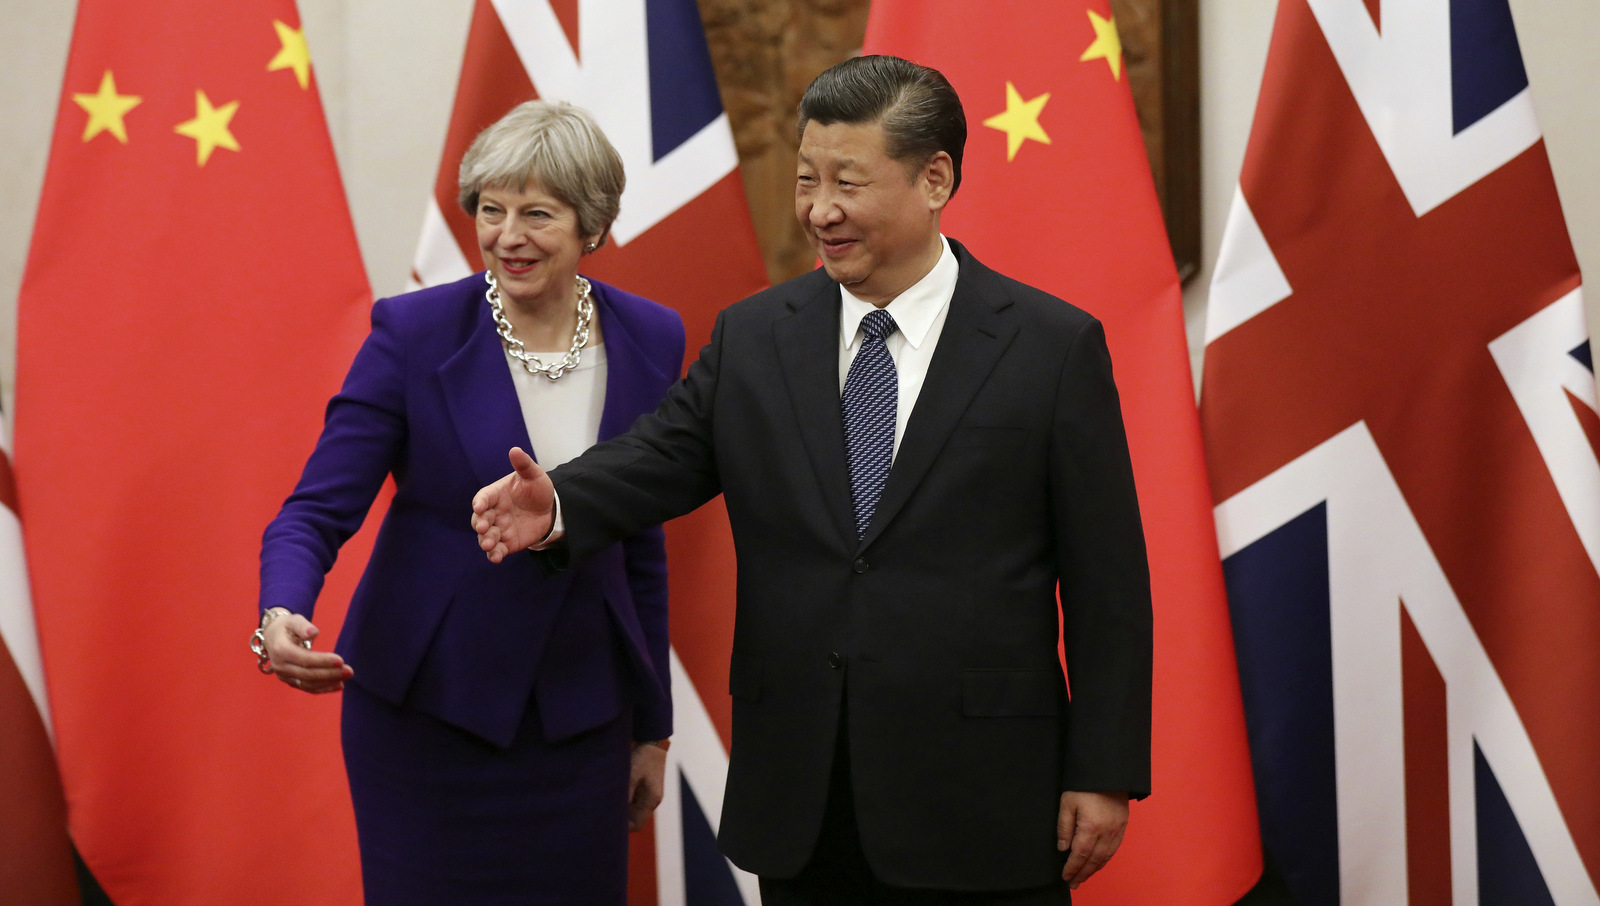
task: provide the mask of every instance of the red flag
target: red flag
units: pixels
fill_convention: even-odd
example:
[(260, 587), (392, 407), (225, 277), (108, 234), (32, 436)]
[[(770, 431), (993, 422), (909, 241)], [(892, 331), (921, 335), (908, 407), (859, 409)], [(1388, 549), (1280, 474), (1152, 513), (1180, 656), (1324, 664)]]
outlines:
[[(48, 710), (20, 530), (16, 512), (16, 496), (9, 456), (0, 444), (0, 800), (8, 804), (0, 813), (0, 890), (16, 906), (62, 906), (79, 902), (66, 825), (65, 806), (48, 728)], [(0, 437), (6, 427), (0, 418)]]
[[(17, 478), (71, 832), (88, 866), (118, 906), (297, 900), (348, 903), (360, 898), (354, 831), (338, 748), (338, 696), (309, 698), (257, 673), (245, 641), (254, 624), (260, 533), (291, 488), (319, 429), (321, 412), (365, 333), (369, 295), (293, 0), (81, 0), (33, 240), (19, 299)], [(369, 544), (348, 546), (317, 614), (330, 642)]]
[(1086, 309), (1104, 322), (1115, 365), (1149, 550), (1155, 618), (1153, 797), (1134, 805), (1127, 839), (1108, 867), (1073, 896), (1084, 904), (1234, 903), (1260, 873), (1259, 845), (1243, 718), (1182, 321), (1181, 296), (1124, 75), (1119, 41), (1106, 0), (1015, 0), (977, 4), (948, 0), (876, 0), (868, 20), (866, 51), (896, 54), (943, 71), (964, 101), (969, 127), (961, 189), (944, 214), (943, 229), (988, 265)]
[[(449, 132), (415, 261), (414, 278), (430, 285), (457, 279), (481, 268), (473, 221), (456, 205), (458, 163), (474, 136), (520, 102), (537, 97), (574, 102), (589, 109), (625, 161), (627, 186), (609, 243), (583, 262), (582, 272), (675, 308), (684, 318), (689, 341), (686, 357), (696, 358), (719, 310), (767, 284), (698, 10), (693, 0), (649, 0), (617, 0), (600, 7), (559, 0), (477, 1)], [(734, 906), (759, 902), (754, 877), (734, 870), (715, 848), (732, 726), (728, 679), (734, 608), (734, 554), (726, 514), (718, 500), (668, 525), (675, 722), (665, 798), (648, 831), (633, 838), (629, 899), (636, 906)]]

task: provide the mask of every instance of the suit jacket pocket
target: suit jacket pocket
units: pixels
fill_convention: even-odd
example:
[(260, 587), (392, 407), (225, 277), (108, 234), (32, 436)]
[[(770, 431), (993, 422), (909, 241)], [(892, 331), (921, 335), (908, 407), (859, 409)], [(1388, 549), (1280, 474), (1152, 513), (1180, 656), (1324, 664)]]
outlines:
[(730, 666), (729, 693), (733, 697), (757, 702), (761, 695), (761, 661), (756, 657), (737, 651), (732, 654)]
[(950, 436), (949, 447), (973, 447), (990, 450), (1005, 451), (1013, 450), (1021, 446), (1027, 435), (1026, 428), (1019, 426), (966, 424), (957, 426)]
[(962, 671), (962, 714), (967, 717), (1004, 717), (1057, 716), (1062, 710), (1063, 681), (1059, 671), (1048, 669), (1023, 669), (977, 668)]

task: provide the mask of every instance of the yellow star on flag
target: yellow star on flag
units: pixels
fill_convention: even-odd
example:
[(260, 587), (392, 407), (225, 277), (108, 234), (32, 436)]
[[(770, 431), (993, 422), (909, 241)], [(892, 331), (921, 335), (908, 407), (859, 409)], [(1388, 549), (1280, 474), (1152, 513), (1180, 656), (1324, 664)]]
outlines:
[(274, 20), (273, 24), (281, 44), (281, 49), (267, 66), (268, 72), (292, 68), (302, 89), (309, 88), (310, 60), (308, 47), (302, 29), (296, 29), (279, 20)]
[(1006, 87), (1007, 100), (1005, 111), (985, 120), (983, 125), (1005, 132), (1007, 136), (1008, 162), (1014, 159), (1026, 139), (1032, 139), (1045, 144), (1050, 144), (1051, 140), (1039, 124), (1038, 117), (1050, 97), (1050, 93), (1045, 93), (1025, 102), (1011, 82), (1007, 80)]
[(1096, 59), (1106, 59), (1116, 80), (1120, 81), (1121, 59), (1122, 49), (1114, 18), (1105, 20), (1092, 10), (1087, 11), (1097, 37), (1080, 58), (1080, 62)]
[(231, 119), (239, 107), (239, 101), (234, 101), (214, 109), (204, 91), (196, 90), (196, 117), (175, 127), (176, 132), (196, 140), (198, 165), (204, 166), (215, 148), (220, 147), (239, 152), (240, 146), (228, 128)]
[(73, 100), (90, 115), (81, 141), (87, 142), (102, 132), (109, 132), (120, 142), (126, 144), (128, 139), (123, 117), (134, 107), (142, 102), (142, 98), (137, 96), (125, 96), (117, 93), (112, 71), (106, 70), (96, 94), (74, 93)]

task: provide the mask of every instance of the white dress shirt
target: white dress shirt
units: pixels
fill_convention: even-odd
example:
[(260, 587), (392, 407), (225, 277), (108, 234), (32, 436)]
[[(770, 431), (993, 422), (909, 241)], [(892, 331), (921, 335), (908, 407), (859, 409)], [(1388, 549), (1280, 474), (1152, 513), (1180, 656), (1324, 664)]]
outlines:
[[(897, 454), (910, 415), (918, 398), (945, 322), (958, 278), (958, 265), (946, 239), (940, 235), (941, 255), (930, 272), (885, 306), (899, 328), (885, 340), (887, 349), (896, 366), (899, 390), (897, 403), (893, 450)], [(860, 328), (861, 320), (876, 307), (855, 297), (845, 286), (840, 285), (842, 307), (839, 366), (839, 382), (841, 394), (852, 362), (864, 335)]]

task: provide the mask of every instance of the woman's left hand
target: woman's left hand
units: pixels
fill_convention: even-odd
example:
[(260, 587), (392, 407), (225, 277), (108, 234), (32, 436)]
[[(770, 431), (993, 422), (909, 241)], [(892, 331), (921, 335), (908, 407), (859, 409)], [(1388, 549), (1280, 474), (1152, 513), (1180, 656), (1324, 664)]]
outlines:
[(630, 832), (637, 832), (647, 824), (652, 813), (663, 799), (666, 758), (666, 750), (651, 743), (635, 743), (632, 750), (629, 786), (629, 818), (628, 823)]

